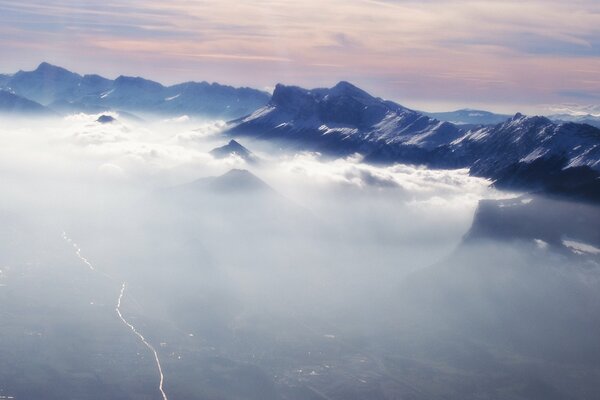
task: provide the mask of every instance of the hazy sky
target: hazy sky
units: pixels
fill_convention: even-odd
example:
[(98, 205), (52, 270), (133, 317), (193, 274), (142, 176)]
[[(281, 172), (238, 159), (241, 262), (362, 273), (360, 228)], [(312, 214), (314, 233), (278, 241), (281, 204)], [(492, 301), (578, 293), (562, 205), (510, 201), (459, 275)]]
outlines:
[(266, 88), (280, 82), (310, 87), (331, 85), (342, 79), (351, 81), (375, 94), (410, 106), (435, 109), (457, 106), (483, 106), (502, 111), (541, 110), (545, 104), (567, 103), (600, 104), (600, 2), (596, 0), (449, 1), (445, 0), (306, 0), (302, 1), (262, 0), (244, 2), (227, 0), (155, 0), (103, 1), (38, 0), (22, 1), (0, 0), (0, 71), (13, 72), (19, 69), (33, 69), (41, 61), (48, 61), (81, 73), (96, 72), (113, 78), (120, 74), (140, 75), (167, 83), (189, 80), (204, 80)]

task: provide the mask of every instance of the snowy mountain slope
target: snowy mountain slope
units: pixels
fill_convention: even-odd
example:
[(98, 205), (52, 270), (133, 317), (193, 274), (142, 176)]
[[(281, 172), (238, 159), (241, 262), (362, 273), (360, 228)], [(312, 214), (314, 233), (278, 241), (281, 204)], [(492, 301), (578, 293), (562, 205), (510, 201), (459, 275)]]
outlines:
[(244, 118), (232, 122), (228, 132), (232, 135), (249, 135), (265, 139), (270, 138), (301, 141), (312, 147), (316, 146), (340, 153), (345, 153), (358, 151), (367, 153), (383, 145), (390, 147), (406, 147), (418, 152), (432, 149), (457, 138), (461, 135), (461, 130), (451, 124), (435, 120), (392, 102), (376, 98), (347, 82), (341, 82), (332, 88), (308, 90), (291, 86), (277, 85), (270, 102), (264, 107)]
[(20, 71), (13, 75), (0, 75), (0, 88), (12, 91), (16, 94), (35, 101), (61, 112), (100, 112), (108, 110), (115, 110), (145, 114), (154, 114), (170, 116), (186, 115), (230, 119), (246, 115), (267, 103), (270, 97), (267, 93), (249, 88), (237, 88), (216, 84), (189, 82), (167, 87), (156, 82), (138, 77), (121, 76), (114, 80), (107, 79), (97, 75), (80, 75), (47, 63), (42, 63), (35, 71)]
[(376, 98), (346, 82), (341, 82), (333, 88), (309, 90), (278, 85), (271, 100), (267, 105), (248, 116), (231, 122), (227, 134), (234, 136), (245, 135), (263, 139), (277, 139), (291, 141), (295, 148), (315, 150), (327, 154), (340, 155), (358, 152), (364, 154), (366, 162), (384, 163), (401, 162), (444, 168), (470, 168), (471, 174), (493, 179), (499, 187), (550, 191), (563, 194), (571, 193), (593, 199), (600, 199), (600, 130), (589, 125), (570, 123), (555, 123), (544, 117), (529, 117), (518, 114), (502, 123), (492, 126), (482, 126), (467, 130), (450, 123), (436, 120), (392, 102)]
[(474, 174), (488, 176), (507, 167), (512, 164), (520, 162), (527, 164), (539, 159), (565, 159), (565, 168), (586, 166), (595, 170), (600, 170), (600, 130), (588, 125), (572, 123), (563, 123), (557, 124), (544, 117), (530, 117), (518, 114), (504, 123), (491, 127), (487, 127), (469, 131), (463, 136), (448, 144), (447, 148), (456, 155), (464, 158), (469, 163)]

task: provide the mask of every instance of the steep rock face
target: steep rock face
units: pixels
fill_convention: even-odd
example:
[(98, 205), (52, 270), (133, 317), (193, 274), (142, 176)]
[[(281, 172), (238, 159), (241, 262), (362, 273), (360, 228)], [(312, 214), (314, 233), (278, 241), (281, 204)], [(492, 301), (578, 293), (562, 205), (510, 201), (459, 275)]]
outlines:
[(595, 246), (600, 248), (600, 231), (596, 228), (600, 223), (600, 206), (580, 202), (566, 201), (551, 197), (531, 195), (526, 195), (519, 198), (502, 200), (480, 200), (471, 228), (464, 238), (466, 242), (485, 240), (492, 240), (511, 241), (520, 240), (539, 247), (552, 246), (556, 250), (572, 252), (565, 247), (563, 241), (568, 238)]

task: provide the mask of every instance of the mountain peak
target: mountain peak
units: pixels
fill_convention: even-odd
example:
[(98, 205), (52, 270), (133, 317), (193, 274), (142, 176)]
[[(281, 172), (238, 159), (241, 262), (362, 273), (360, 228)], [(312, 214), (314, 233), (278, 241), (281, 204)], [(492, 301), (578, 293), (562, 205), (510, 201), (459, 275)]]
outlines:
[(517, 113), (507, 122), (512, 124), (516, 122), (520, 124), (535, 125), (542, 125), (551, 124), (552, 122), (551, 120), (545, 117), (541, 116), (528, 116), (521, 113)]
[(41, 62), (34, 72), (45, 73), (57, 73), (68, 74), (77, 75), (72, 72), (62, 67), (56, 66), (46, 62)]
[(333, 87), (328, 91), (333, 95), (340, 95), (358, 97), (363, 97), (372, 98), (372, 96), (365, 91), (350, 83), (346, 81), (340, 81)]
[(315, 99), (308, 90), (295, 86), (288, 86), (281, 84), (277, 84), (271, 98), (271, 104), (281, 107), (297, 110), (314, 103)]
[(269, 105), (247, 117), (238, 121), (227, 131), (233, 135), (254, 135), (265, 138), (287, 138), (303, 143), (308, 149), (323, 146), (340, 155), (359, 151), (368, 154), (377, 154), (378, 161), (391, 157), (390, 153), (378, 152), (382, 148), (398, 148), (400, 152), (405, 150), (399, 148), (405, 144), (417, 162), (421, 162), (421, 155), (427, 150), (458, 138), (462, 131), (450, 123), (443, 123), (390, 101), (375, 97), (347, 82), (343, 81), (330, 88), (318, 88), (309, 90), (293, 86), (277, 85)]
[(339, 81), (333, 88), (345, 88), (358, 89), (356, 86), (347, 81), (341, 80), (343, 81)]
[(47, 62), (41, 62), (38, 66), (36, 70), (42, 70), (47, 69), (60, 68), (58, 67), (53, 65)]
[(214, 149), (210, 151), (211, 155), (216, 158), (226, 158), (232, 155), (236, 155), (240, 157), (249, 163), (257, 162), (256, 156), (245, 147), (238, 142), (232, 139), (229, 143), (223, 146)]

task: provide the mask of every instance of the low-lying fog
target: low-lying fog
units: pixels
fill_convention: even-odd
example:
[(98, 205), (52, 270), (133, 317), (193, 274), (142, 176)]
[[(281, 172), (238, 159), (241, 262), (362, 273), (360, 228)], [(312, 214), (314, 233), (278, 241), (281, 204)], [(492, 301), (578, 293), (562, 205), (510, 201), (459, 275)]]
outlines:
[[(593, 226), (599, 214), (596, 207), (543, 199), (496, 202), (471, 230), (479, 200), (516, 197), (490, 188), (490, 181), (468, 176), (468, 170), (431, 170), (407, 165), (373, 166), (362, 163), (359, 155), (334, 160), (315, 153), (292, 153), (275, 144), (235, 138), (255, 155), (249, 162), (236, 153), (220, 158), (210, 151), (228, 143), (224, 122), (180, 119), (146, 122), (121, 119), (105, 124), (97, 122), (99, 115), (78, 115), (55, 120), (0, 120), (0, 320), (0, 395), (19, 398), (142, 399), (150, 398), (297, 399), (496, 398), (509, 399), (593, 398), (600, 395), (600, 319), (598, 315), (598, 238), (593, 228), (564, 231), (559, 217), (552, 226), (522, 231), (533, 211), (577, 213), (581, 226)], [(503, 240), (488, 232), (506, 228), (504, 218), (516, 224)], [(121, 295), (122, 322), (114, 310)], [(160, 389), (157, 362), (165, 377)]]

